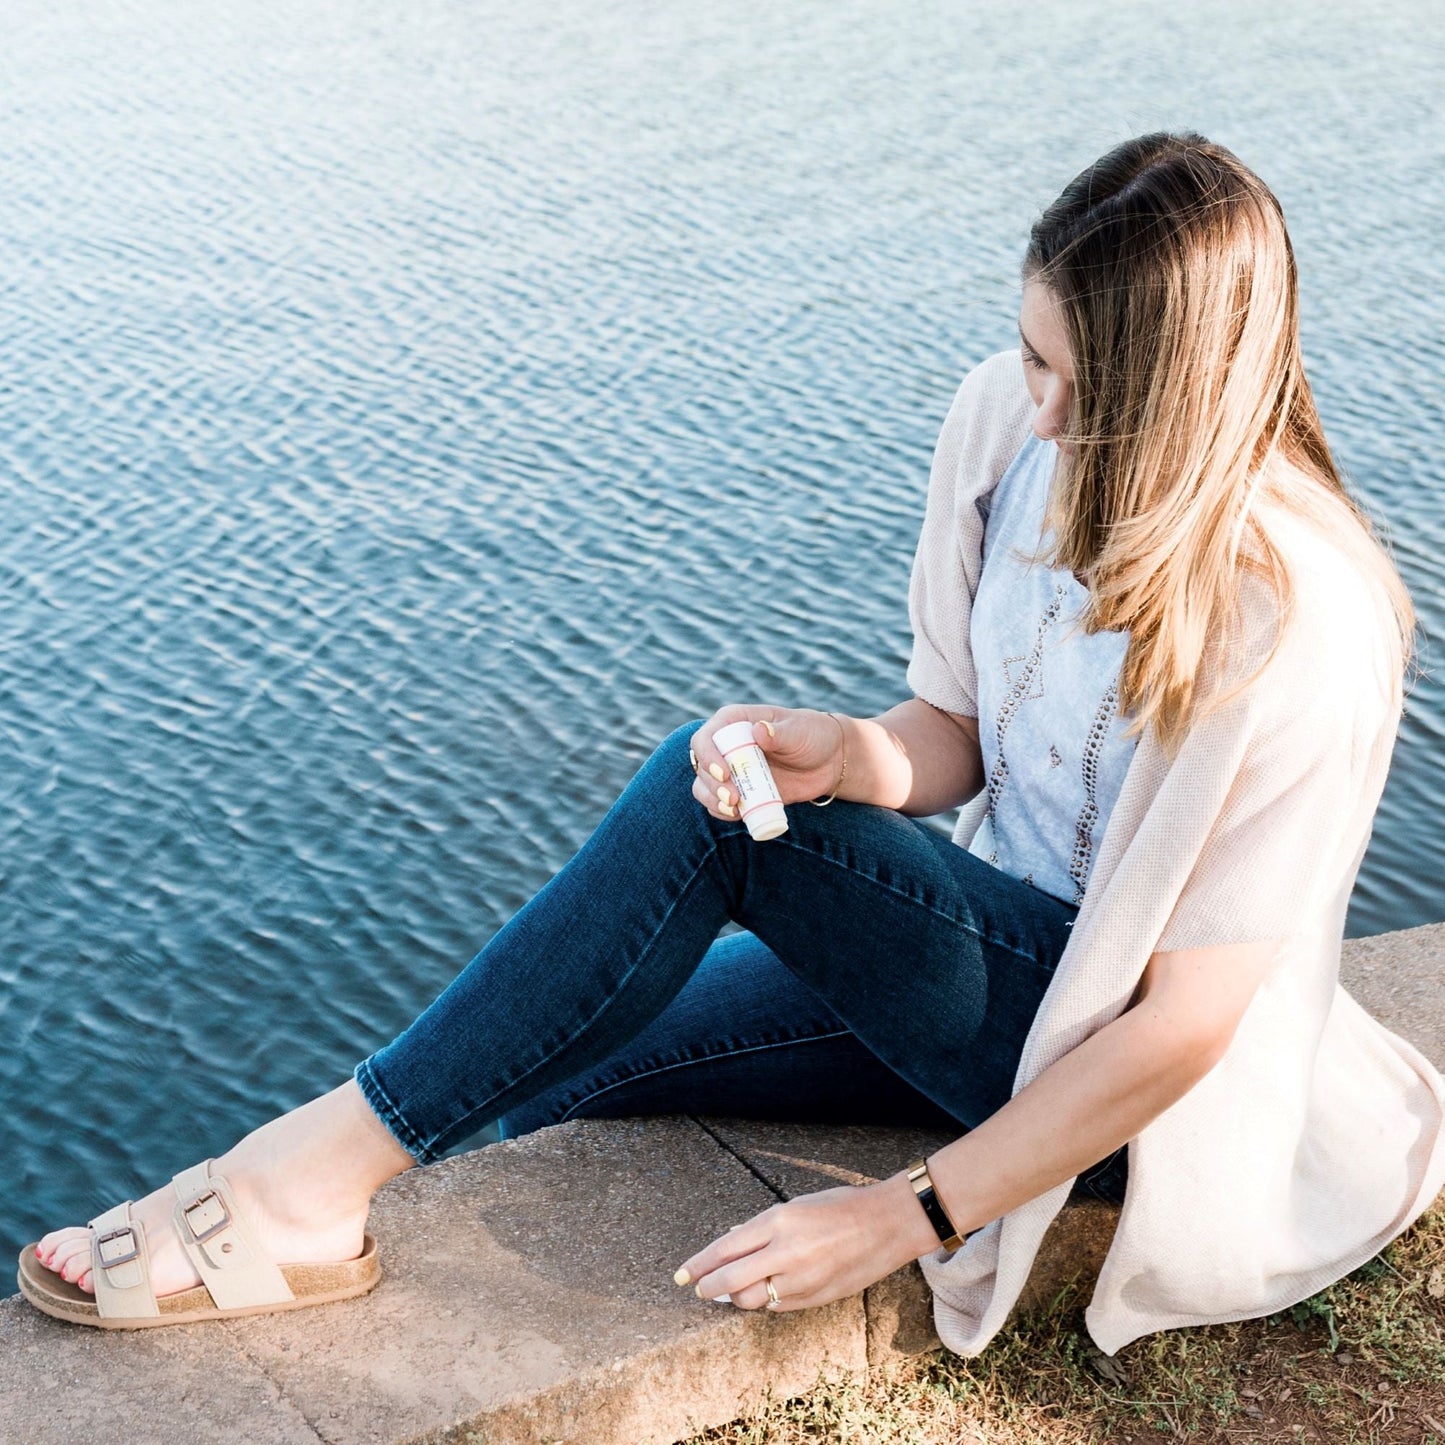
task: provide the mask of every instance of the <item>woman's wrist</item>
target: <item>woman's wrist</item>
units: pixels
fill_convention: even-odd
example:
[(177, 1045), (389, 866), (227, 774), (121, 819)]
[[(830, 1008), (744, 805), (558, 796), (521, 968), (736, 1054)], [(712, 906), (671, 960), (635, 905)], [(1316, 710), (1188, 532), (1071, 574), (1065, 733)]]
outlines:
[(811, 801), (820, 806), (825, 806), (839, 796), (848, 797), (843, 790), (847, 780), (848, 764), (848, 746), (847, 719), (845, 715), (830, 711), (827, 715), (836, 726), (838, 742), (835, 757), (836, 765), (835, 780), (831, 789)]
[(923, 815), (943, 811), (974, 795), (982, 770), (981, 759), (944, 713), (917, 698), (876, 717), (862, 718), (836, 712), (829, 714), (837, 745), (828, 773), (837, 782), (833, 792), (819, 794), (819, 798), (835, 797)]
[[(896, 808), (907, 796), (907, 759), (900, 753), (898, 741), (879, 718), (861, 718), (835, 713), (841, 724), (840, 751), (846, 759), (846, 773), (835, 795), (847, 800)], [(834, 762), (841, 769), (841, 757)]]
[(878, 1194), (880, 1237), (886, 1240), (892, 1269), (897, 1269), (937, 1249), (941, 1243), (936, 1230), (904, 1169), (873, 1186)]

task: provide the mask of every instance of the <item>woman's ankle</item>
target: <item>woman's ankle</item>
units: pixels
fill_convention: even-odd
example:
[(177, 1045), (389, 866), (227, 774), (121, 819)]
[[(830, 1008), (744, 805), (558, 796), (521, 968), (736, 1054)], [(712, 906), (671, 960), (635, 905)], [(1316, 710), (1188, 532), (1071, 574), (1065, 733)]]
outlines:
[(274, 1210), (293, 1208), (300, 1217), (318, 1210), (330, 1215), (363, 1211), (380, 1185), (416, 1164), (373, 1111), (353, 1079), (271, 1121), (246, 1136), (216, 1164), (217, 1172), (231, 1171), (265, 1191)]

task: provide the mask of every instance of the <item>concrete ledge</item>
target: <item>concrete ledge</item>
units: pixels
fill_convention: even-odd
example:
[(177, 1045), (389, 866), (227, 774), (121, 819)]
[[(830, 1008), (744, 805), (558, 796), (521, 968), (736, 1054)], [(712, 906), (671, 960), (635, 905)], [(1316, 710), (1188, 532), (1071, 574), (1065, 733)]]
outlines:
[[(768, 1386), (777, 1394), (802, 1393), (823, 1374), (860, 1369), (937, 1347), (928, 1292), (916, 1264), (824, 1309), (779, 1315), (702, 1302), (670, 1282), (678, 1260), (771, 1202), (844, 1182), (881, 1178), (952, 1136), (931, 1131), (786, 1125), (748, 1120), (673, 1116), (642, 1120), (578, 1121), (474, 1151), (394, 1180), (377, 1195), (370, 1224), (381, 1244), (385, 1278), (364, 1300), (235, 1322), (120, 1333), (92, 1331), (48, 1319), (16, 1297), (0, 1303), (0, 1438), (44, 1445), (327, 1442), (331, 1445), (482, 1445), (584, 1441), (592, 1445), (664, 1445), (748, 1411)], [(1347, 943), (1342, 977), (1360, 1002), (1445, 1068), (1445, 1008), (1438, 982), (1445, 957), (1445, 924)], [(1046, 1301), (1076, 1273), (1096, 1271), (1113, 1231), (1117, 1211), (1099, 1203), (1068, 1206), (1046, 1237), (1022, 1308)]]

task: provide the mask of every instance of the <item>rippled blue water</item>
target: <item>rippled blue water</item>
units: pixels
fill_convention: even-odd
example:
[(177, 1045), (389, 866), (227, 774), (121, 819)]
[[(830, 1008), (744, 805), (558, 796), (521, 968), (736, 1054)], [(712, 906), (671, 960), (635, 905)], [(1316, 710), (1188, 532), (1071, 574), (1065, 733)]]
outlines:
[[(728, 700), (880, 711), (906, 695), (906, 586), (932, 442), (958, 378), (1013, 335), (1016, 265), (1029, 221), (1078, 168), (1128, 133), (1190, 125), (1233, 145), (1281, 194), (1298, 248), (1309, 359), (1333, 442), (1392, 539), (1429, 631), (1440, 632), (1445, 556), (1441, 495), (1441, 20), (1436, 6), (1202, 3), (1184, 9), (1053, 0), (1026, 6), (764, 3), (195, 3), (8, 0), (0, 59), (0, 594), (0, 693), (5, 1143), (0, 1218), (4, 1249), (157, 1183), (271, 1115), (329, 1087), (406, 1022), (581, 843), (660, 735)], [(1417, 685), (1349, 923), (1357, 935), (1441, 918), (1442, 685)], [(742, 502), (771, 519), (765, 534), (736, 534), (730, 508)]]

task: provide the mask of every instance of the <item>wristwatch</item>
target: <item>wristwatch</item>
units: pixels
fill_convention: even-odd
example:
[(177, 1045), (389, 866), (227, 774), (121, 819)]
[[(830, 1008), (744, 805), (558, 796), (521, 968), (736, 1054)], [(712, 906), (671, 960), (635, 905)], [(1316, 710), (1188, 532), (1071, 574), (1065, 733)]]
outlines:
[(937, 1197), (925, 1158), (921, 1157), (908, 1167), (908, 1176), (914, 1190), (945, 1248), (951, 1250), (957, 1250), (976, 1229), (960, 1235)]

